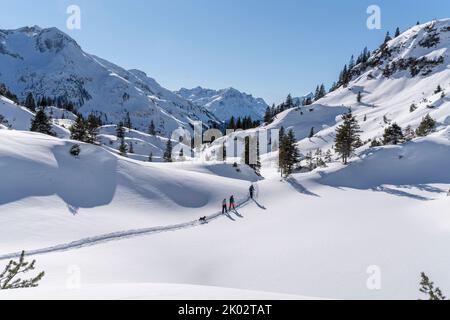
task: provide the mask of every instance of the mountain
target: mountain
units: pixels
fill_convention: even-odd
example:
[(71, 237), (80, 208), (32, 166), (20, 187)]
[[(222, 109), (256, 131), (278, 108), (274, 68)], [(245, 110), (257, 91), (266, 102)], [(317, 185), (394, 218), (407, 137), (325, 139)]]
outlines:
[(155, 80), (138, 70), (126, 70), (112, 63), (83, 51), (76, 41), (56, 28), (43, 29), (35, 26), (11, 30), (0, 30), (0, 83), (4, 84), (23, 101), (30, 91), (37, 98), (45, 96), (56, 100), (59, 106), (71, 101), (81, 113), (85, 115), (94, 112), (102, 116), (103, 122), (112, 124), (122, 121), (128, 112), (134, 127), (145, 132), (153, 119), (157, 131), (166, 136), (179, 126), (191, 130), (190, 122), (200, 120), (206, 125), (217, 123), (217, 119), (207, 110), (184, 99), (159, 85)]
[[(299, 141), (299, 146), (302, 153), (318, 149), (331, 150), (334, 143), (336, 128), (342, 123), (340, 115), (351, 109), (361, 127), (361, 137), (368, 147), (370, 140), (382, 138), (384, 131), (389, 125), (396, 123), (405, 129), (409, 126), (412, 131), (418, 127), (423, 117), (429, 115), (437, 121), (437, 131), (444, 130), (450, 126), (450, 61), (449, 57), (450, 39), (450, 18), (415, 26), (379, 47), (368, 57), (367, 61), (356, 64), (350, 71), (349, 81), (310, 106), (287, 110), (277, 116), (273, 123), (266, 128), (279, 128), (283, 126), (287, 129), (293, 128)], [(314, 130), (315, 136), (309, 139), (310, 129)], [(358, 102), (358, 94), (362, 98)]]
[[(300, 151), (304, 157), (310, 151), (316, 152), (319, 148), (324, 152), (333, 150), (336, 130), (342, 123), (342, 116), (351, 109), (361, 128), (361, 138), (364, 145), (357, 152), (364, 152), (374, 139), (381, 140), (386, 128), (394, 123), (411, 132), (416, 130), (424, 117), (428, 114), (437, 121), (436, 136), (445, 135), (450, 125), (450, 67), (449, 51), (450, 45), (450, 18), (415, 26), (382, 45), (367, 57), (366, 61), (356, 64), (349, 72), (348, 83), (342, 84), (312, 105), (292, 108), (276, 115), (272, 123), (267, 125), (262, 129), (278, 129), (283, 127), (287, 130), (294, 129)], [(219, 138), (210, 149), (211, 156), (224, 140)], [(310, 137), (312, 131), (314, 136)], [(239, 134), (244, 135), (249, 132)]]
[(196, 105), (204, 107), (222, 121), (228, 121), (232, 116), (241, 118), (249, 116), (254, 120), (260, 120), (263, 118), (265, 111), (268, 106), (262, 98), (254, 98), (252, 95), (241, 92), (233, 88), (229, 88), (220, 90), (206, 89), (199, 87), (191, 89), (183, 88), (176, 92), (180, 96), (190, 101)]

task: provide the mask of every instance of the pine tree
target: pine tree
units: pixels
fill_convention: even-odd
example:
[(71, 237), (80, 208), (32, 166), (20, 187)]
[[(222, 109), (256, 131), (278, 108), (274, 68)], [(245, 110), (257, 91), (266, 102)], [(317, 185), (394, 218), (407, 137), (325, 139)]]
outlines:
[(317, 149), (314, 155), (315, 157), (315, 163), (316, 167), (323, 167), (327, 165), (323, 159), (323, 153), (321, 149)]
[(31, 262), (25, 262), (25, 253), (23, 250), (18, 261), (11, 260), (6, 266), (4, 270), (0, 274), (0, 290), (13, 289), (26, 288), (30, 288), (37, 287), (44, 276), (46, 272), (41, 272), (36, 276), (32, 278), (25, 280), (18, 278), (19, 275), (27, 273), (35, 270), (36, 259)]
[(153, 153), (150, 153), (148, 160), (148, 162), (153, 162)]
[(263, 121), (267, 124), (271, 123), (272, 121), (272, 115), (271, 108), (268, 106), (266, 109)]
[(335, 150), (341, 157), (344, 164), (347, 164), (349, 159), (352, 155), (356, 148), (357, 148), (361, 145), (361, 141), (359, 136), (360, 128), (358, 123), (356, 119), (350, 112), (342, 116), (344, 123), (340, 125), (337, 129), (335, 143)]
[(370, 148), (379, 147), (383, 145), (382, 142), (375, 138), (376, 139), (373, 139), (370, 145)]
[(130, 142), (129, 145), (129, 147), (128, 151), (130, 154), (134, 154), (134, 149), (133, 142)]
[(416, 131), (417, 136), (423, 137), (428, 135), (433, 132), (434, 129), (436, 125), (436, 122), (429, 114), (423, 118), (421, 123)]
[(287, 110), (293, 108), (295, 106), (291, 94), (288, 94), (288, 95), (285, 102), (285, 106), (284, 110)]
[(150, 122), (148, 133), (153, 136), (157, 135), (156, 134), (156, 131), (154, 122), (155, 121), (151, 120), (151, 124)]
[(400, 29), (398, 26), (395, 32), (395, 37), (396, 39), (399, 35), (400, 37), (401, 31), (400, 33)]
[(434, 92), (436, 94), (437, 94), (443, 91), (441, 86), (439, 84)]
[(390, 35), (390, 32), (388, 31), (385, 38), (384, 43), (385, 44), (393, 39), (391, 37)]
[(126, 143), (125, 142), (125, 138), (123, 137), (121, 138), (120, 139), (119, 151), (120, 155), (124, 156), (128, 156), (127, 155), (128, 148)]
[(37, 112), (35, 116), (32, 120), (30, 131), (35, 132), (37, 132), (53, 136), (55, 136), (55, 134), (52, 129), (52, 125), (50, 120), (42, 109)]
[(236, 129), (236, 125), (234, 116), (233, 115), (230, 119), (229, 123), (228, 124), (228, 129), (234, 130)]
[(324, 84), (321, 84), (319, 91), (319, 95), (321, 99), (322, 98), (326, 96), (327, 92)]
[(309, 138), (313, 138), (315, 134), (314, 129), (314, 127), (312, 127), (310, 131)]
[(385, 132), (383, 136), (383, 141), (384, 145), (388, 145), (391, 144), (396, 145), (404, 142), (405, 140), (402, 129), (400, 126), (395, 123), (385, 129)]
[(80, 146), (81, 145), (76, 144), (72, 146), (69, 152), (70, 152), (71, 155), (75, 157), (78, 157), (81, 151)]
[(409, 125), (405, 128), (404, 133), (405, 142), (406, 141), (410, 141), (414, 139), (415, 137), (415, 132), (412, 128), (411, 125)]
[(88, 132), (86, 127), (86, 123), (82, 115), (79, 115), (76, 120), (74, 124), (72, 125), (70, 129), (71, 135), (71, 139), (83, 142), (87, 142), (89, 137)]
[(281, 142), (283, 139), (285, 135), (285, 129), (282, 125), (279, 130), (279, 141)]
[(313, 154), (312, 151), (308, 151), (305, 157), (306, 164), (309, 170), (311, 171), (315, 169), (314, 160)]
[(125, 138), (125, 131), (123, 122), (121, 122), (117, 125), (116, 130), (116, 135), (118, 139), (122, 139)]
[(44, 96), (42, 97), (41, 97), (38, 103), (39, 106), (42, 107), (46, 107), (48, 105), (47, 102), (46, 97)]
[(236, 124), (236, 129), (241, 129), (243, 128), (242, 123), (242, 121), (240, 117), (238, 117)]
[(435, 300), (446, 300), (446, 298), (443, 294), (440, 288), (434, 286), (434, 284), (425, 273), (421, 273), (420, 292), (428, 296), (428, 300), (432, 301)]
[(417, 106), (413, 103), (412, 105), (411, 103), (410, 110), (411, 113), (417, 110)]
[(296, 144), (296, 140), (294, 132), (291, 128), (285, 136), (284, 133), (280, 142), (280, 146), (279, 165), (282, 176), (287, 177), (292, 174), (295, 168), (300, 161), (299, 158), (299, 153)]
[(362, 102), (362, 93), (360, 92), (358, 92), (357, 98), (357, 102), (360, 103)]
[(31, 92), (27, 95), (24, 106), (30, 110), (30, 111), (35, 112), (36, 110), (36, 103), (34, 99), (33, 95)]
[(320, 99), (319, 94), (319, 86), (317, 86), (315, 92), (314, 96), (314, 100), (316, 101)]
[(325, 155), (325, 163), (331, 163), (332, 161), (332, 154), (331, 150), (327, 150), (326, 154)]
[(350, 59), (349, 64), (348, 70), (352, 70), (355, 66), (355, 64), (354, 55), (352, 55)]
[(87, 134), (87, 138), (85, 142), (93, 144), (97, 139), (98, 132), (99, 128), (103, 125), (101, 120), (100, 117), (96, 117), (94, 114), (90, 114), (88, 117), (87, 121), (85, 123)]
[(164, 154), (164, 161), (167, 162), (172, 162), (172, 155), (173, 149), (172, 142), (169, 138), (166, 144), (166, 148)]

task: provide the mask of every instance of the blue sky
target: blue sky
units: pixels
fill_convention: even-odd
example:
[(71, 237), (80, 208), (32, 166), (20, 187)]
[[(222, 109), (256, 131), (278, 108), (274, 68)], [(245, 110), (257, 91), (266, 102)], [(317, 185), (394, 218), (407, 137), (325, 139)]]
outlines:
[[(419, 21), (424, 22), (434, 19), (446, 18), (450, 12), (450, 0), (347, 0), (343, 1), (325, 0), (160, 0), (35, 0), (0, 0), (0, 29), (10, 29), (27, 25), (56, 26), (74, 38), (87, 51), (127, 68), (137, 68), (146, 72), (164, 86), (172, 90), (199, 85), (216, 89), (233, 86), (238, 89), (264, 98), (268, 103), (279, 102), (289, 93), (301, 95), (313, 90), (317, 84), (323, 82), (329, 87), (351, 55), (359, 53), (366, 45), (370, 50), (379, 45), (388, 30), (393, 32), (397, 26), (404, 30)], [(82, 30), (66, 30), (66, 7), (72, 4), (80, 5), (82, 15)], [(381, 7), (382, 30), (370, 30), (366, 27), (367, 7), (373, 3)]]

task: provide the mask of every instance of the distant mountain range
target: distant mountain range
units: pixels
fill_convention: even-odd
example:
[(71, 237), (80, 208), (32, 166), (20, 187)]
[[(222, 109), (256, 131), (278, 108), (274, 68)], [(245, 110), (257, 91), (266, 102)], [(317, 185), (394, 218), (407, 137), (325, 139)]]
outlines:
[(263, 118), (265, 111), (268, 106), (266, 102), (261, 98), (256, 98), (249, 94), (244, 93), (232, 88), (223, 89), (219, 90), (207, 89), (200, 87), (195, 87), (197, 88), (189, 89), (183, 88), (176, 92), (181, 97), (190, 101), (196, 105), (203, 107), (222, 121), (228, 121), (233, 116), (236, 118), (249, 116), (254, 120), (260, 120)]
[(182, 127), (191, 130), (191, 121), (199, 120), (210, 126), (220, 122), (214, 115), (203, 107), (195, 104), (164, 88), (140, 70), (126, 70), (112, 63), (83, 51), (76, 41), (56, 28), (43, 29), (35, 26), (22, 28), (15, 30), (0, 30), (0, 83), (4, 84), (22, 100), (31, 92), (36, 98), (44, 96), (63, 102), (69, 101), (75, 104), (79, 112), (86, 115), (92, 112), (100, 114), (105, 123), (118, 123), (129, 113), (134, 127), (145, 132), (152, 119), (160, 135), (167, 135), (177, 128)]

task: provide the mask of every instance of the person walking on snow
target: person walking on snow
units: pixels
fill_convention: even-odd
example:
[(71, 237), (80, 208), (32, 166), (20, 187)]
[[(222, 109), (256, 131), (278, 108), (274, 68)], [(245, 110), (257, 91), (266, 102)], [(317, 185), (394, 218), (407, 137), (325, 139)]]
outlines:
[(228, 213), (227, 205), (227, 201), (228, 200), (224, 199), (222, 205), (222, 214)]
[(233, 194), (230, 198), (229, 212), (230, 211), (233, 209), (236, 210), (235, 204), (235, 200)]
[(250, 197), (252, 200), (254, 197), (254, 195), (255, 189), (253, 185), (254, 184), (252, 184), (249, 189)]

